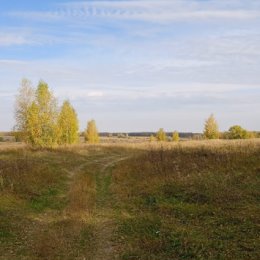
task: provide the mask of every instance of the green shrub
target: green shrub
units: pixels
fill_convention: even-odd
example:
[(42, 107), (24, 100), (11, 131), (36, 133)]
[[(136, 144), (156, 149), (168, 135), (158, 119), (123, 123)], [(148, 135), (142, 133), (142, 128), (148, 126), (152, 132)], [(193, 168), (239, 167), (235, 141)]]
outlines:
[(231, 139), (245, 139), (249, 138), (249, 134), (248, 134), (247, 130), (243, 129), (241, 126), (237, 125), (230, 127), (230, 128), (228, 132), (228, 138)]

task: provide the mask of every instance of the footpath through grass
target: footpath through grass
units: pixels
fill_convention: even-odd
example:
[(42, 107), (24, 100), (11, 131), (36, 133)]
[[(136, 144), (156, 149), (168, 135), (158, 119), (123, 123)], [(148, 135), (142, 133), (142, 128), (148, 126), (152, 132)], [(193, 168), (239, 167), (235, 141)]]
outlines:
[(111, 168), (126, 152), (121, 149), (113, 149), (88, 146), (81, 147), (53, 150), (38, 150), (22, 149), (1, 151), (0, 160), (0, 260), (23, 260), (28, 259), (38, 260), (49, 259), (53, 260), (96, 259), (113, 259), (114, 251), (113, 245), (114, 221), (110, 190), (111, 178)]
[(1, 172), (0, 203), (0, 260), (37, 259), (78, 259), (82, 255), (90, 254), (94, 248), (91, 241), (94, 233), (94, 228), (91, 218), (87, 217), (87, 212), (85, 206), (86, 197), (83, 193), (88, 189), (86, 179), (82, 183), (80, 192), (75, 196), (77, 189), (78, 180), (83, 178), (81, 171), (75, 172), (79, 165), (85, 164), (88, 159), (88, 153), (82, 155), (78, 153), (67, 151), (36, 151), (28, 149), (1, 152), (0, 157)]

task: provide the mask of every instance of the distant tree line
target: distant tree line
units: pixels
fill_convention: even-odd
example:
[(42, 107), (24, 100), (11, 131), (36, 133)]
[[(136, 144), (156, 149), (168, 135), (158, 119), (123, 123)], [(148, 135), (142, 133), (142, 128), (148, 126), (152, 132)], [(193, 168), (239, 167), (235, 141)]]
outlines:
[[(121, 138), (138, 137), (149, 137), (152, 135), (154, 135), (155, 136), (157, 132), (130, 132), (126, 133), (118, 132), (101, 132), (98, 134), (102, 137), (116, 137)], [(179, 132), (179, 137), (182, 138), (188, 139), (192, 138), (197, 135), (201, 135), (200, 133), (184, 132)], [(171, 138), (173, 133), (171, 132), (165, 132), (168, 138)]]
[[(231, 126), (228, 131), (224, 132), (220, 132), (219, 129), (218, 124), (213, 114), (212, 113), (206, 121), (205, 120), (204, 131), (202, 135), (199, 134), (191, 135), (193, 139), (241, 139), (258, 138), (260, 137), (260, 133), (254, 132), (250, 132), (238, 125)], [(150, 141), (172, 141), (177, 142), (180, 140), (180, 136), (178, 132), (177, 131), (173, 132), (171, 137), (165, 132), (163, 128), (160, 128), (158, 132), (154, 135), (154, 134), (150, 135)]]
[[(51, 92), (47, 83), (43, 81), (40, 81), (36, 89), (32, 87), (32, 83), (28, 79), (23, 79), (17, 97), (16, 95), (15, 112), (15, 118), (16, 120), (15, 131), (18, 138), (36, 147), (53, 147), (59, 145), (73, 144), (78, 142), (79, 138), (79, 124), (77, 114), (71, 103), (67, 100), (64, 101), (61, 107), (58, 106), (57, 100)], [(85, 133), (85, 140), (89, 142), (94, 143), (99, 141), (97, 128), (93, 119), (88, 124)]]

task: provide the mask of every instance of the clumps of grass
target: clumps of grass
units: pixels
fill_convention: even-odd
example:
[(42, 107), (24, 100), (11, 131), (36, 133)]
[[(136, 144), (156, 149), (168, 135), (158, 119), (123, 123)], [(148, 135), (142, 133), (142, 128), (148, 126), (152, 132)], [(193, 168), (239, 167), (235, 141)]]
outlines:
[[(84, 174), (84, 169), (78, 168), (82, 163), (86, 163), (88, 151), (80, 151), (80, 155), (76, 150), (71, 151), (65, 149), (43, 150), (36, 150), (26, 149), (1, 151), (0, 159), (0, 259), (8, 260), (19, 259), (67, 259), (88, 258), (93, 253), (95, 241), (94, 236), (95, 227), (92, 220), (87, 211), (88, 209), (92, 210), (95, 199), (93, 192), (94, 184), (88, 176)], [(70, 176), (71, 172), (77, 177)], [(78, 169), (73, 173), (74, 169)]]
[(260, 146), (255, 145), (246, 150), (238, 144), (213, 147), (209, 146), (184, 148), (180, 146), (170, 149), (155, 149), (149, 150), (140, 155), (121, 163), (113, 172), (113, 190), (117, 199), (117, 207), (124, 212), (118, 220), (119, 225), (118, 237), (123, 237), (124, 246), (121, 253), (123, 259), (242, 259), (257, 259), (259, 240), (257, 235), (258, 231), (257, 225), (259, 212), (259, 188), (260, 184), (259, 171)]
[(59, 198), (59, 194), (62, 192), (56, 188), (49, 188), (42, 192), (40, 196), (36, 196), (30, 199), (29, 207), (38, 212), (41, 212), (46, 209), (60, 210), (64, 208), (67, 204), (67, 199), (63, 198)]
[(33, 256), (39, 259), (76, 259), (81, 255), (88, 255), (93, 254), (94, 246), (95, 242), (94, 237), (94, 228), (93, 224), (77, 219), (71, 218), (56, 222), (50, 225), (42, 226), (41, 230), (36, 231), (32, 236), (33, 240), (31, 246), (31, 251)]
[(68, 204), (67, 211), (71, 213), (75, 213), (76, 212), (78, 213), (83, 212), (88, 213), (92, 213), (94, 209), (96, 201), (95, 199), (96, 193), (95, 185), (95, 181), (91, 175), (83, 174), (82, 174), (72, 183), (68, 194)]
[(3, 183), (2, 187), (2, 191), (14, 193), (18, 196), (26, 198), (32, 198), (40, 193), (43, 188), (50, 186), (57, 182), (57, 175), (53, 174), (53, 170), (46, 164), (40, 160), (35, 159), (30, 157), (26, 154), (6, 154), (6, 158), (0, 158), (0, 162), (2, 182)]

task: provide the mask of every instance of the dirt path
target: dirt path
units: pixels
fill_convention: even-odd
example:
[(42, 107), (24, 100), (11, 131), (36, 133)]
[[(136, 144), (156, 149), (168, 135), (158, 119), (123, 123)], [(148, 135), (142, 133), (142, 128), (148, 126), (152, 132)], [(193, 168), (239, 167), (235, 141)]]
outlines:
[[(31, 204), (16, 204), (12, 214), (6, 211), (10, 219), (4, 217), (5, 223), (0, 223), (0, 229), (4, 228), (9, 231), (10, 224), (12, 228), (12, 237), (8, 237), (4, 240), (0, 240), (2, 253), (0, 255), (0, 260), (11, 260), (15, 259), (24, 260), (32, 259), (39, 260), (51, 259), (56, 260), (98, 260), (103, 259), (107, 260), (118, 259), (118, 243), (115, 239), (116, 221), (116, 214), (113, 203), (110, 187), (112, 176), (112, 168), (118, 163), (127, 158), (128, 152), (123, 152), (103, 150), (94, 150), (94, 151), (78, 158), (72, 157), (76, 161), (64, 163), (64, 159), (63, 154), (57, 154), (47, 153), (43, 156), (42, 152), (38, 152), (37, 157), (30, 156), (30, 160), (35, 160), (38, 164), (43, 163), (53, 168), (62, 181), (55, 186), (57, 191), (51, 193), (40, 195), (35, 203), (43, 207), (38, 209), (31, 208)], [(0, 231), (0, 237), (6, 234)]]
[[(115, 232), (116, 226), (115, 219), (115, 215), (112, 198), (110, 191), (112, 169), (115, 165), (121, 161), (125, 160), (130, 156), (126, 156), (115, 154), (103, 154), (105, 155), (98, 158), (91, 158), (87, 159), (87, 161), (70, 171), (65, 170), (70, 178), (71, 186), (75, 185), (80, 179), (84, 173), (88, 166), (95, 170), (90, 177), (87, 172), (87, 176), (91, 178), (95, 183), (95, 208), (92, 217), (94, 221), (95, 225), (95, 236), (96, 246), (92, 260), (112, 260), (119, 259), (119, 255), (117, 255), (117, 251), (118, 246), (115, 240)], [(76, 197), (80, 195), (78, 190)]]
[(121, 161), (126, 160), (128, 157), (121, 157), (113, 160), (103, 165), (100, 171), (96, 174), (97, 186), (97, 204), (95, 216), (97, 228), (96, 234), (97, 244), (97, 250), (93, 260), (112, 260), (119, 259), (119, 254), (118, 256), (117, 251), (118, 246), (115, 240), (115, 230), (116, 226), (114, 218), (115, 213), (113, 207), (113, 203), (110, 191), (111, 175), (112, 167)]

